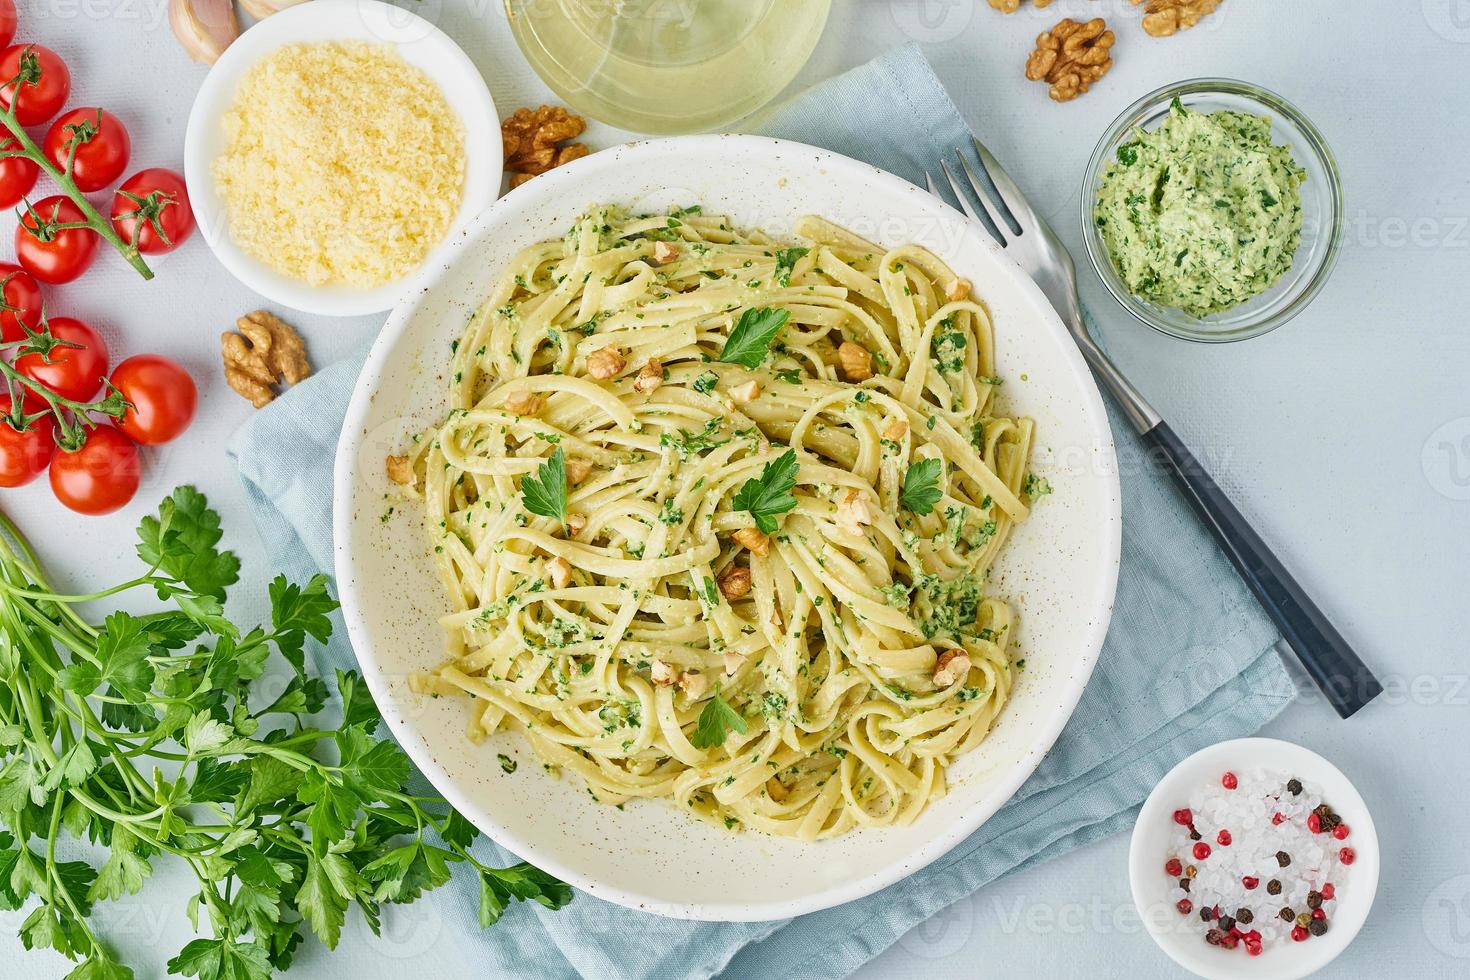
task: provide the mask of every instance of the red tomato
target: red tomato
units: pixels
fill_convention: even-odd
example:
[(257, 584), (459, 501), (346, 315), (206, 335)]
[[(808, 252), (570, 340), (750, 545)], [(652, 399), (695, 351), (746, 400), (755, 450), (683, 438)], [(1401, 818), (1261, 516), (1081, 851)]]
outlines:
[(55, 52), (38, 44), (11, 45), (0, 53), (0, 79), (9, 80), (19, 76), (19, 95), (15, 96), (16, 84), (9, 84), (0, 89), (0, 103), (8, 107), (13, 96), (16, 101), (16, 118), (21, 126), (34, 126), (45, 122), (53, 117), (65, 103), (70, 91), (70, 75), (67, 66)]
[[(39, 174), (39, 165), (29, 159), (22, 157), (0, 157), (0, 208), (9, 208), (20, 202), (35, 187)], [(6, 133), (0, 137), (0, 153), (20, 148), (18, 142), (10, 134)]]
[(161, 168), (151, 168), (136, 173), (121, 185), (114, 198), (111, 215), (114, 228), (124, 241), (136, 244), (140, 253), (159, 254), (171, 251), (188, 238), (194, 227), (194, 218), (183, 178), (175, 172)]
[(101, 239), (97, 232), (89, 227), (59, 228), (55, 226), (85, 221), (85, 216), (69, 198), (58, 195), (43, 200), (25, 213), (15, 230), (15, 251), (20, 265), (38, 280), (52, 284), (70, 282), (84, 273), (96, 258)]
[(49, 320), (50, 332), (56, 339), (79, 345), (75, 347), (56, 346), (49, 353), (49, 360), (37, 351), (16, 358), (14, 365), (19, 373), (44, 385), (57, 395), (79, 402), (88, 402), (100, 391), (107, 373), (108, 348), (98, 333), (79, 319), (57, 316)]
[(65, 172), (72, 142), (76, 145), (71, 165), (74, 182), (81, 191), (90, 193), (108, 187), (121, 176), (127, 165), (130, 154), (130, 137), (125, 127), (115, 116), (99, 108), (79, 108), (68, 111), (53, 122), (45, 137), (43, 145), (45, 156), (59, 169)]
[(46, 470), (55, 450), (55, 418), (50, 413), (30, 421), (25, 431), (19, 431), (9, 417), (12, 401), (9, 395), (0, 395), (0, 487), (9, 488), (18, 487), (29, 483)]
[(17, 12), (13, 0), (0, 0), (0, 47), (8, 46), (13, 38), (17, 27)]
[(111, 382), (132, 406), (114, 423), (136, 442), (145, 445), (157, 445), (174, 439), (187, 429), (194, 415), (197, 401), (197, 389), (191, 377), (180, 365), (162, 356), (144, 354), (127, 358), (112, 371)]
[(25, 339), (22, 323), (33, 329), (38, 328), (43, 308), (43, 301), (40, 287), (32, 276), (16, 265), (0, 262), (0, 294), (5, 308), (0, 308), (0, 335), (6, 343)]
[(137, 492), (141, 481), (141, 461), (137, 447), (127, 435), (110, 426), (97, 426), (88, 430), (82, 448), (72, 452), (62, 450), (53, 457), (49, 469), (49, 479), (54, 494), (61, 503), (79, 513), (94, 515), (110, 513), (126, 505)]

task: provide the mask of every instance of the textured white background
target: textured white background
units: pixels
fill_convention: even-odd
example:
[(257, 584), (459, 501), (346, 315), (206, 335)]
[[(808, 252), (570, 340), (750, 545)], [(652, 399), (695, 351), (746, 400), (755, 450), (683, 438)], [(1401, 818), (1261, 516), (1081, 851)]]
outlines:
[[(1348, 236), (1335, 278), (1309, 311), (1274, 335), (1216, 349), (1163, 339), (1121, 317), (1088, 271), (1082, 285), (1118, 360), (1173, 423), (1389, 685), (1390, 692), (1347, 724), (1315, 697), (1293, 706), (1265, 733), (1308, 744), (1344, 768), (1373, 808), (1383, 844), (1383, 878), (1374, 912), (1360, 938), (1330, 971), (1337, 975), (1463, 976), (1470, 972), (1470, 860), (1463, 814), (1470, 801), (1464, 747), (1470, 739), (1470, 339), (1465, 312), (1470, 293), (1470, 0), (1229, 0), (1197, 29), (1169, 40), (1145, 37), (1127, 0), (1066, 0), (1004, 18), (981, 0), (837, 0), (827, 34), (792, 92), (911, 38), (919, 41), (970, 121), (1080, 257), (1079, 188), (1084, 163), (1102, 129), (1126, 104), (1155, 86), (1194, 75), (1228, 75), (1264, 85), (1295, 101), (1324, 132), (1339, 158), (1347, 193)], [(183, 361), (201, 381), (200, 419), (184, 439), (151, 457), (139, 502), (115, 517), (83, 521), (58, 508), (44, 488), (6, 492), (0, 504), (33, 538), (66, 585), (96, 585), (132, 574), (131, 526), (173, 484), (196, 482), (222, 511), (248, 586), (268, 574), (222, 446), (251, 409), (218, 379), (218, 333), (260, 302), (230, 278), (196, 239), (146, 283), (109, 255), (81, 282), (49, 292), (50, 308), (99, 325), (117, 355), (160, 350)], [(1128, 896), (1123, 835), (1000, 882), (916, 929), (862, 972), (870, 977), (1171, 976), (1178, 972), (1142, 931)], [(21, 37), (57, 48), (74, 71), (74, 104), (102, 104), (130, 125), (136, 166), (179, 166), (189, 104), (206, 70), (187, 61), (166, 27), (165, 0), (21, 0)], [(1034, 35), (1065, 15), (1106, 15), (1119, 34), (1114, 71), (1081, 101), (1057, 107), (1020, 70)], [(447, 980), (473, 975), (467, 961), (444, 950), (451, 936), (417, 916), (382, 942), (350, 924), (337, 955), (303, 954), (297, 975), (383, 977), (430, 966)], [(548, 96), (517, 53), (495, 0), (425, 0), (407, 5), (438, 21), (478, 62), (503, 113)], [(145, 977), (161, 973), (164, 960), (186, 942), (184, 877), (159, 874), (141, 898), (111, 911), (103, 926)], [(368, 339), (382, 320), (299, 318), (315, 363), (323, 366)], [(50, 979), (66, 972), (59, 957), (21, 951), (15, 914), (0, 914), (0, 975)], [(249, 618), (261, 607), (241, 586), (236, 609)], [(587, 137), (596, 149), (622, 134), (595, 126)]]

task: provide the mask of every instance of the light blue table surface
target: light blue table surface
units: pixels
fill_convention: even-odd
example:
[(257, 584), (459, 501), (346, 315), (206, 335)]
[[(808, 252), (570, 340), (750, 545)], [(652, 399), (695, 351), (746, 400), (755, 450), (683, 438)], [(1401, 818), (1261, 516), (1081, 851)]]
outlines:
[[(1355, 782), (1375, 814), (1384, 860), (1375, 912), (1330, 976), (1470, 976), (1470, 762), (1470, 314), (1470, 0), (1228, 0), (1196, 29), (1167, 40), (1146, 37), (1129, 0), (1064, 0), (1004, 18), (981, 0), (836, 0), (827, 33), (793, 91), (911, 39), (919, 40), (961, 109), (1080, 258), (1080, 174), (1101, 130), (1134, 98), (1164, 83), (1202, 74), (1238, 77), (1274, 89), (1298, 105), (1324, 133), (1339, 159), (1347, 198), (1346, 243), (1333, 281), (1305, 314), (1274, 334), (1241, 344), (1207, 348), (1166, 339), (1126, 320), (1087, 269), (1081, 283), (1117, 360), (1164, 413), (1384, 680), (1388, 693), (1348, 723), (1311, 695), (1291, 707), (1264, 733), (1306, 744), (1338, 764)], [(140, 501), (115, 517), (89, 522), (63, 519), (43, 488), (6, 492), (5, 510), (30, 531), (64, 585), (124, 579), (133, 567), (125, 532), (166, 488), (187, 480), (204, 488), (223, 514), (249, 583), (269, 573), (222, 452), (224, 440), (251, 410), (218, 380), (217, 334), (258, 303), (197, 243), (164, 262), (158, 283), (144, 284), (118, 263), (103, 262), (83, 281), (53, 292), (52, 308), (96, 321), (118, 355), (158, 349), (181, 359), (201, 380), (200, 419), (184, 441), (153, 455)], [(999, 882), (917, 929), (860, 972), (869, 978), (1086, 976), (1144, 978), (1179, 975), (1143, 932), (1128, 895), (1124, 835)], [(23, 36), (62, 51), (74, 71), (74, 105), (104, 104), (131, 124), (136, 165), (178, 165), (189, 105), (205, 70), (186, 61), (167, 28), (165, 0), (19, 0)], [(444, 924), (421, 913), (390, 920), (385, 940), (352, 926), (332, 957), (307, 949), (292, 976), (415, 977), (474, 977)], [(1081, 100), (1059, 107), (1021, 73), (1036, 34), (1065, 16), (1105, 15), (1118, 33), (1115, 69)], [(519, 56), (495, 0), (425, 0), (407, 5), (437, 20), (478, 62), (503, 113), (550, 97)], [(112, 906), (100, 924), (146, 977), (187, 941), (185, 878), (161, 871), (139, 898)], [(319, 365), (361, 344), (383, 319), (297, 318)], [(0, 912), (0, 976), (39, 980), (65, 973), (59, 957), (23, 951), (13, 931), (21, 916)], [(595, 125), (586, 138), (596, 149), (626, 134)], [(261, 614), (260, 597), (239, 594), (236, 610), (246, 619)]]

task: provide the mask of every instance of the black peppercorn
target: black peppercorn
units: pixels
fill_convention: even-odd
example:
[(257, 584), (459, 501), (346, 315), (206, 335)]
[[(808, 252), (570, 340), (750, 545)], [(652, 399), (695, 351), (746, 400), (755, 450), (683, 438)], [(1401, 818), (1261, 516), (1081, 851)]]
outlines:
[(1296, 913), (1289, 907), (1283, 907), (1278, 916), (1284, 921), (1290, 922), (1295, 919)]
[(1306, 898), (1306, 903), (1309, 908), (1314, 909), (1319, 908), (1323, 902), (1323, 898), (1320, 892), (1314, 891), (1309, 891)]
[(1212, 928), (1205, 933), (1205, 940), (1208, 944), (1219, 946), (1227, 933), (1217, 928)]
[(1250, 908), (1242, 907), (1236, 911), (1235, 919), (1239, 923), (1249, 925), (1253, 920), (1253, 913)]
[(1280, 881), (1276, 879), (1271, 879), (1267, 885), (1267, 892), (1271, 895), (1277, 895), (1281, 893), (1282, 889), (1282, 885)]
[(1236, 924), (1236, 920), (1228, 914), (1221, 914), (1217, 919), (1219, 927), (1227, 932), (1234, 928)]
[(1323, 919), (1313, 919), (1307, 928), (1311, 935), (1319, 937), (1325, 934), (1328, 930), (1328, 923)]
[(1287, 786), (1288, 791), (1294, 796), (1300, 795), (1303, 789), (1301, 782), (1297, 779), (1294, 778), (1288, 781)]
[(1178, 881), (1179, 887), (1181, 887), (1184, 891), (1189, 892), (1192, 880), (1187, 877), (1181, 877)]
[(1199, 914), (1202, 921), (1209, 922), (1214, 918), (1214, 911), (1212, 906), (1206, 906), (1199, 909)]
[(1286, 851), (1278, 851), (1275, 856), (1280, 867), (1285, 868), (1291, 864), (1291, 857)]
[(1197, 841), (1201, 840), (1202, 836), (1197, 830), (1191, 827), (1189, 834), (1190, 839), (1193, 841)]

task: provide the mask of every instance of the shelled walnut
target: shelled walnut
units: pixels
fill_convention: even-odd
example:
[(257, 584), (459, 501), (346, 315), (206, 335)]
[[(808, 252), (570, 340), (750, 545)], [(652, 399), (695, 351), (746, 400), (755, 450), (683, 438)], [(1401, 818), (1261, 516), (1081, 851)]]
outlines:
[(311, 371), (300, 336), (292, 327), (269, 312), (262, 310), (240, 317), (237, 322), (237, 332), (227, 332), (221, 335), (221, 348), (226, 380), (230, 387), (259, 409), (276, 398), (275, 385), (294, 385), (309, 376)]
[[(1021, 3), (1021, 0), (988, 0), (991, 7), (1003, 13), (1009, 14), (1017, 11)], [(1051, 4), (1054, 0), (1034, 0), (1034, 5), (1038, 8), (1045, 8)]]
[(1204, 17), (1214, 12), (1222, 0), (1130, 0), (1134, 5), (1147, 2), (1142, 23), (1145, 32), (1155, 37), (1167, 37), (1194, 26)]
[(510, 175), (510, 187), (514, 188), (551, 169), (587, 155), (591, 151), (584, 143), (565, 143), (584, 132), (586, 123), (582, 118), (571, 114), (563, 107), (543, 105), (536, 109), (522, 108), (501, 122), (505, 166)]
[(1049, 31), (1038, 35), (1035, 52), (1027, 60), (1026, 77), (1034, 81), (1045, 81), (1051, 85), (1050, 96), (1056, 102), (1066, 102), (1089, 90), (1091, 85), (1104, 76), (1113, 64), (1110, 52), (1116, 37), (1102, 18), (1095, 18), (1083, 24), (1066, 17)]

